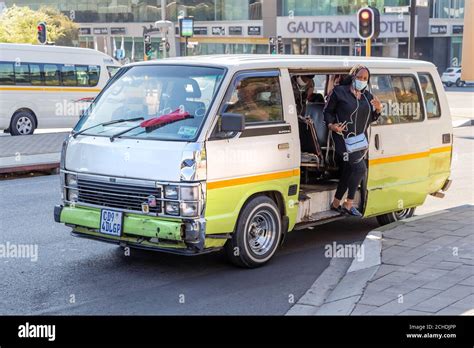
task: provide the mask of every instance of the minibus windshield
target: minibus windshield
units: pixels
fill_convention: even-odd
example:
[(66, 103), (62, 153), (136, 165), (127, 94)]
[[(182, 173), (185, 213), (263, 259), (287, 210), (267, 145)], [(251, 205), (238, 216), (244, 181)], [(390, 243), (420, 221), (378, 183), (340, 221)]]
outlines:
[[(88, 135), (110, 136), (125, 133), (119, 137), (128, 138), (138, 138), (164, 140), (193, 141), (197, 136), (210, 108), (216, 93), (224, 76), (225, 70), (221, 68), (193, 66), (167, 65), (132, 66), (108, 86), (84, 115), (73, 131)], [(156, 128), (142, 128), (136, 118), (143, 118), (144, 122), (151, 119), (172, 114), (176, 109), (191, 116)], [(112, 122), (116, 120), (126, 120), (130, 122)]]

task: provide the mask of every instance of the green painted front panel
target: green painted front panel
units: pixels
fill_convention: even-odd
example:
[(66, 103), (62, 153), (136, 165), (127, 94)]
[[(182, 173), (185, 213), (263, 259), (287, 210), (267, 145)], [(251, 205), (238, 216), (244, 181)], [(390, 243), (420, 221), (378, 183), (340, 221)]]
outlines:
[(225, 187), (223, 188), (215, 188), (207, 191), (206, 211), (205, 215), (206, 221), (206, 230), (207, 234), (229, 233), (233, 231), (239, 214), (244, 204), (249, 197), (256, 193), (270, 191), (279, 191), (284, 198), (286, 215), (289, 217), (289, 230), (292, 230), (296, 222), (298, 203), (298, 194), (288, 197), (288, 190), (291, 185), (299, 185), (300, 178), (298, 175), (286, 178), (266, 181)]
[(429, 157), (426, 156), (421, 158), (402, 160), (394, 162), (373, 164), (369, 165), (368, 176), (368, 198), (364, 215), (365, 217), (369, 217), (420, 205), (423, 203), (428, 193), (428, 181)]

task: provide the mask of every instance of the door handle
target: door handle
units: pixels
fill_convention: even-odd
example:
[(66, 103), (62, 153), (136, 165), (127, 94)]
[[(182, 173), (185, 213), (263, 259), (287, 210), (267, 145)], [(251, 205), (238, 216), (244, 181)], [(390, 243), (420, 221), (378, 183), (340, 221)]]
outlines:
[(376, 150), (379, 150), (380, 148), (380, 143), (379, 134), (376, 134), (375, 136), (374, 143), (375, 141), (375, 146)]
[(281, 150), (289, 149), (290, 146), (289, 143), (280, 143), (282, 144), (278, 144), (278, 149)]

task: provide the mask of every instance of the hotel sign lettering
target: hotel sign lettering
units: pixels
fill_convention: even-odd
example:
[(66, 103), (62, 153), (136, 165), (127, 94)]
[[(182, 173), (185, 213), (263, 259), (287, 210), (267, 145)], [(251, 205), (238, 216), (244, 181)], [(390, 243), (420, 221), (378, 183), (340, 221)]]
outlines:
[[(278, 17), (277, 22), (277, 29), (278, 35), (289, 38), (342, 38), (358, 38), (357, 32), (356, 15), (352, 16), (331, 16), (309, 17)], [(398, 15), (382, 15), (380, 26), (380, 37), (408, 37), (409, 33), (409, 20), (407, 15), (400, 19)]]

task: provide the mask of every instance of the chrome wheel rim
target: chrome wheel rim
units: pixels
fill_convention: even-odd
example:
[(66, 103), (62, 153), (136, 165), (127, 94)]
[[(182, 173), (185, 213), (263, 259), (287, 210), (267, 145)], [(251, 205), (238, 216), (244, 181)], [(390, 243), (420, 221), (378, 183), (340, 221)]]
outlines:
[(32, 121), (27, 117), (23, 116), (18, 119), (16, 126), (18, 133), (23, 134), (29, 134), (31, 131), (33, 127)]
[(254, 215), (248, 226), (247, 233), (247, 238), (249, 246), (252, 252), (257, 255), (261, 256), (266, 254), (272, 247), (274, 243), (276, 236), (276, 222), (274, 218), (270, 213), (265, 211), (261, 211)]
[(408, 209), (405, 209), (398, 211), (394, 213), (398, 221), (399, 220), (404, 219), (408, 217), (410, 213), (411, 209), (407, 208)]

